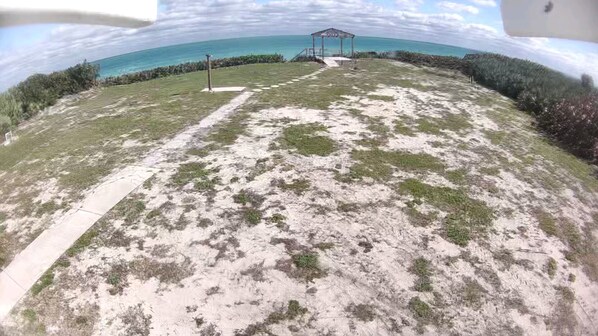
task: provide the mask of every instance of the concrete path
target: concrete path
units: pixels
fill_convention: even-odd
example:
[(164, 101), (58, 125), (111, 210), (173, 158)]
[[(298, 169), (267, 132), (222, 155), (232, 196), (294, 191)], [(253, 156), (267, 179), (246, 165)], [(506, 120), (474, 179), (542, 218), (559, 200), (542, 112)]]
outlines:
[(19, 301), (36, 282), (55, 262), (71, 246), (98, 220), (125, 197), (141, 185), (157, 171), (160, 164), (167, 161), (170, 155), (174, 155), (188, 144), (198, 134), (202, 134), (231, 114), (254, 93), (246, 91), (202, 120), (197, 124), (189, 127), (149, 155), (138, 165), (129, 166), (104, 178), (101, 183), (86, 193), (84, 200), (38, 236), (35, 240), (16, 256), (13, 260), (0, 274), (0, 322), (5, 318)]
[(327, 67), (324, 67), (310, 74), (298, 77), (290, 80), (286, 82), (283, 82), (264, 87), (265, 86), (257, 85), (260, 87), (252, 90), (254, 92), (261, 92), (265, 90), (269, 90), (275, 88), (280, 88), (278, 87), (294, 84), (307, 79), (313, 79), (314, 77), (327, 69)]
[[(216, 88), (212, 88), (212, 92), (241, 92), (245, 90), (245, 87), (220, 87)], [(207, 87), (200, 92), (208, 92), (210, 91)]]
[(327, 67), (339, 67), (338, 61), (342, 62), (345, 61), (351, 61), (351, 59), (350, 58), (342, 57), (325, 57), (323, 58), (319, 56), (316, 57), (321, 60), (325, 63)]

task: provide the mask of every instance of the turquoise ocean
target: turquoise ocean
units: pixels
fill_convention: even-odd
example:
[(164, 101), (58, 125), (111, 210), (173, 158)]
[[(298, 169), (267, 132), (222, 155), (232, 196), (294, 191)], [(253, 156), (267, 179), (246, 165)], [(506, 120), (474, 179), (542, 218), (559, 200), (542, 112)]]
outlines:
[[(268, 36), (266, 37), (254, 37), (217, 40), (175, 45), (139, 51), (103, 59), (92, 62), (100, 65), (100, 77), (113, 76), (170, 65), (201, 60), (205, 60), (205, 55), (210, 54), (217, 58), (221, 58), (253, 54), (268, 54), (275, 53), (282, 54), (288, 61), (304, 49), (312, 46), (311, 36)], [(468, 53), (474, 53), (478, 51), (453, 46), (407, 40), (372, 37), (363, 37), (357, 36), (354, 42), (356, 51), (389, 51), (399, 50), (438, 55), (461, 57)], [(325, 39), (325, 50), (340, 50), (340, 44), (338, 39)], [(351, 47), (350, 40), (344, 40), (343, 48), (347, 53)], [(318, 48), (321, 42), (317, 40), (315, 48)]]

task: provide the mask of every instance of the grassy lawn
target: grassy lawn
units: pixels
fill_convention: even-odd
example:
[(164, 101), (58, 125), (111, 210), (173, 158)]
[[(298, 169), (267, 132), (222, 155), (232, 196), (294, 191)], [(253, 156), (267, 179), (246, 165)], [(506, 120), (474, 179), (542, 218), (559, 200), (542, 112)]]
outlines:
[[(206, 72), (197, 72), (127, 85), (100, 88), (88, 98), (83, 99), (68, 106), (63, 113), (40, 116), (26, 123), (16, 133), (18, 140), (10, 146), (0, 146), (0, 193), (4, 196), (0, 203), (0, 209), (8, 218), (24, 223), (30, 218), (37, 222), (43, 213), (50, 215), (58, 209), (67, 209), (71, 201), (78, 199), (84, 190), (94, 185), (102, 178), (118, 167), (133, 163), (161, 142), (173, 136), (188, 126), (194, 124), (234, 97), (234, 93), (213, 94), (200, 91), (207, 86)], [(260, 64), (218, 69), (214, 70), (213, 79), (216, 86), (244, 86), (255, 88), (258, 84), (270, 85), (311, 73), (320, 67), (315, 64), (289, 63), (285, 64)], [(19, 227), (21, 233), (30, 236), (21, 243), (28, 243), (40, 231)], [(35, 199), (44, 191), (51, 191), (51, 200), (43, 202)]]

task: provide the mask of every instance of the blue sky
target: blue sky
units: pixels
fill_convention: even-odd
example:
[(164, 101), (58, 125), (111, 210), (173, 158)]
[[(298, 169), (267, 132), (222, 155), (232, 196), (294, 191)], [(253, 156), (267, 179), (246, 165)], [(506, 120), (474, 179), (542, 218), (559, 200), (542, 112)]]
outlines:
[(45, 73), (67, 67), (85, 59), (94, 60), (133, 51), (168, 45), (213, 39), (243, 36), (303, 34), (332, 26), (342, 29), (349, 29), (358, 35), (375, 36), (409, 39), (454, 45), (474, 49), (501, 53), (516, 57), (531, 59), (575, 76), (585, 71), (598, 78), (598, 45), (593, 43), (541, 38), (510, 38), (504, 33), (500, 13), (500, 0), (446, 0), (442, 1), (420, 0), (166, 0), (160, 0), (158, 22), (148, 27), (135, 29), (82, 25), (54, 24), (20, 26), (0, 29), (0, 91), (36, 72)]

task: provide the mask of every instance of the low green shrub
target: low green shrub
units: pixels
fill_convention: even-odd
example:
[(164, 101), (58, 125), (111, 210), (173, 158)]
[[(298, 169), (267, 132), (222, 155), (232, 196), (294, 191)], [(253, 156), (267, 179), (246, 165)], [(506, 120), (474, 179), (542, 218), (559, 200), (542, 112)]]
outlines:
[[(108, 77), (102, 80), (102, 84), (107, 86), (128, 84), (138, 82), (164, 77), (205, 70), (207, 69), (207, 61), (198, 61), (174, 65), (159, 67), (152, 69), (146, 70), (114, 77)], [(268, 54), (264, 55), (251, 55), (218, 59), (214, 59), (211, 63), (212, 68), (218, 68), (261, 63), (281, 63), (285, 61), (283, 56), (278, 54)]]

